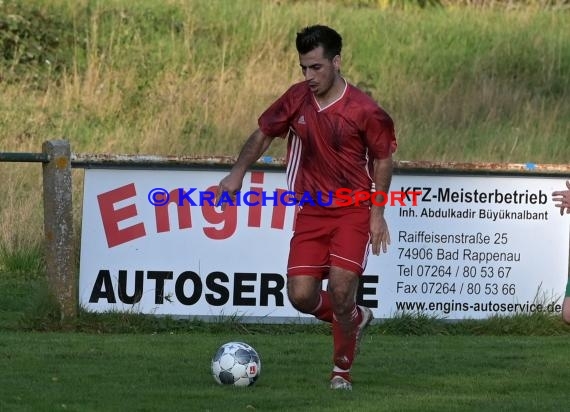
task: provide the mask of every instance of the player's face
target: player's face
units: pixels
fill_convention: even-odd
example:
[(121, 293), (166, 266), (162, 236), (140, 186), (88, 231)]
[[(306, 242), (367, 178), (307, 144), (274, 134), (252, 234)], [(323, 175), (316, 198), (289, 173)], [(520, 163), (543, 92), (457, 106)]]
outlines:
[(300, 65), (305, 79), (308, 83), (311, 90), (316, 96), (325, 96), (331, 88), (339, 71), (340, 65), (340, 56), (336, 56), (331, 60), (323, 56), (324, 51), (321, 45), (307, 53), (299, 55)]

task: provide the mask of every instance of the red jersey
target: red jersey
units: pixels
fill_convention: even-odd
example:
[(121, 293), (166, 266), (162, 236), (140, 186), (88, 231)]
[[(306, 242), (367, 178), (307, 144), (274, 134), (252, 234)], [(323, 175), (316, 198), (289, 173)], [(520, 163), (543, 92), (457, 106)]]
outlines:
[(347, 83), (343, 93), (337, 100), (325, 107), (320, 107), (309, 87), (308, 82), (304, 81), (292, 86), (260, 116), (258, 122), (260, 130), (267, 136), (288, 136), (287, 159), (287, 177), (289, 189), (299, 194), (309, 193), (314, 197), (318, 192), (322, 196), (341, 188), (346, 188), (356, 191), (369, 191), (372, 187), (374, 158), (381, 159), (388, 157), (397, 148), (393, 122), (389, 115), (369, 96), (354, 86)]

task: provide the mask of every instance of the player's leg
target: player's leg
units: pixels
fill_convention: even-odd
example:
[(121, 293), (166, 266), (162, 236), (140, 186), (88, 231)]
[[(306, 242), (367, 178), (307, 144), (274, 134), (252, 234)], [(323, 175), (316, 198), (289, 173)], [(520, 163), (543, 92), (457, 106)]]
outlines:
[(320, 292), (322, 288), (321, 280), (313, 276), (307, 275), (289, 275), (287, 281), (287, 290), (289, 301), (295, 309), (303, 313), (310, 314), (314, 314), (318, 317), (315, 313), (317, 313), (321, 304), (321, 300)]
[(372, 321), (372, 313), (369, 309), (357, 306), (356, 299), (360, 277), (365, 268), (369, 245), (369, 210), (362, 208), (341, 210), (342, 218), (337, 219), (337, 224), (331, 244), (331, 268), (329, 274), (328, 288), (333, 310), (333, 339), (334, 353), (333, 357), (334, 365), (331, 382), (331, 388), (336, 389), (351, 389), (351, 379), (350, 372), (356, 353), (358, 338), (362, 334), (362, 330)]
[(565, 295), (563, 302), (562, 313), (562, 318), (565, 323), (570, 324), (570, 277), (569, 275), (566, 288)]
[(332, 266), (330, 271), (328, 288), (331, 300), (333, 311), (332, 331), (333, 337), (333, 363), (334, 363), (331, 382), (333, 384), (332, 379), (339, 376), (349, 383), (351, 383), (350, 372), (355, 356), (357, 327), (362, 320), (362, 314), (359, 310), (356, 304), (356, 293), (358, 288), (359, 276), (354, 272), (341, 268)]
[(329, 242), (330, 236), (327, 225), (323, 223), (323, 218), (320, 212), (308, 208), (304, 208), (296, 215), (295, 232), (291, 240), (287, 273), (287, 287), (288, 297), (293, 307), (303, 313), (311, 314), (323, 321), (332, 322), (332, 310), (329, 296), (327, 291), (322, 290), (322, 280), (328, 273), (330, 265), (329, 260)]

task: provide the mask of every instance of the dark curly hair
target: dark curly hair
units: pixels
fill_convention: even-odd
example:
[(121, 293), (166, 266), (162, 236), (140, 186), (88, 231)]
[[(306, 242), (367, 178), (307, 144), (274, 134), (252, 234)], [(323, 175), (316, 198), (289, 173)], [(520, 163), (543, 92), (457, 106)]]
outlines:
[(296, 47), (299, 54), (305, 54), (322, 45), (324, 52), (324, 56), (331, 61), (336, 55), (340, 55), (342, 47), (342, 38), (338, 32), (328, 26), (320, 25), (315, 25), (304, 28), (301, 32), (297, 32), (296, 43)]

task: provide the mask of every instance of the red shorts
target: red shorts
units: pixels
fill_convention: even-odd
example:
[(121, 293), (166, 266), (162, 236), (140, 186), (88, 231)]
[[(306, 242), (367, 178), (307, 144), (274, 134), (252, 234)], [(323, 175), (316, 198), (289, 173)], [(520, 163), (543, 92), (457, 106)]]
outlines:
[(370, 211), (368, 207), (347, 207), (329, 208), (318, 206), (304, 206), (297, 214), (295, 224), (295, 231), (291, 240), (287, 271), (289, 276), (308, 275), (322, 279), (327, 278), (330, 267), (335, 266), (348, 270), (361, 275), (365, 269), (368, 255), (370, 238)]

